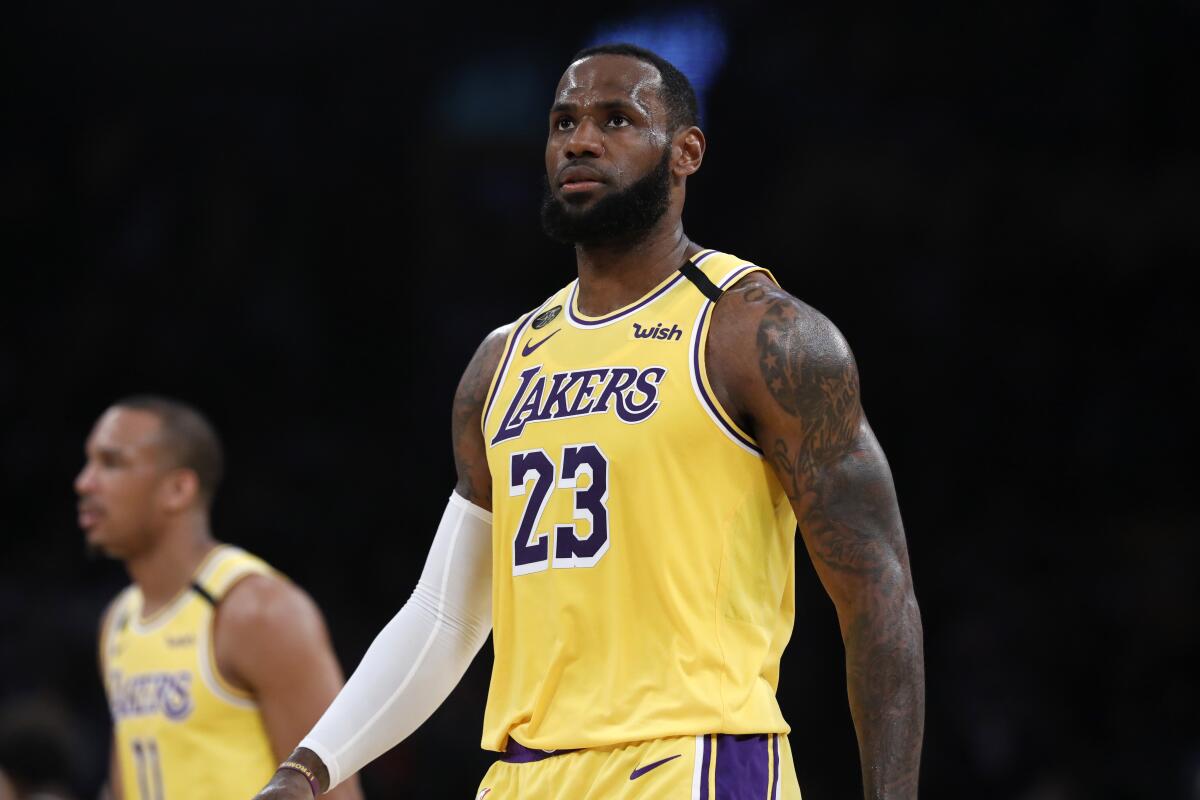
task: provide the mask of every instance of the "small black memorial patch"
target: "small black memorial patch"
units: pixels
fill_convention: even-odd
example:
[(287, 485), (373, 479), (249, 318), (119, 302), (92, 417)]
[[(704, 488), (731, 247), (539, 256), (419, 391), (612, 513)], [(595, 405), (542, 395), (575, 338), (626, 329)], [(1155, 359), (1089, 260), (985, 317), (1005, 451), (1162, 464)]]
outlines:
[(562, 310), (562, 306), (558, 305), (547, 310), (538, 315), (533, 321), (532, 326), (535, 329), (540, 329), (544, 327), (556, 318)]

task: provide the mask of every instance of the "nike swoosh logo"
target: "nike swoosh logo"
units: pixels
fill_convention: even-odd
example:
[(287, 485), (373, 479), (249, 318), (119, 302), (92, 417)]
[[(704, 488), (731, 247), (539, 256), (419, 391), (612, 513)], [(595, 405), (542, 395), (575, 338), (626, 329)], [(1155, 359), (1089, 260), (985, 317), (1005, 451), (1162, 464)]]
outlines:
[(680, 757), (683, 754), (674, 755), (633, 770), (629, 776), (629, 780), (634, 780), (640, 777), (646, 773), (670, 761)]
[[(535, 344), (529, 344), (528, 342), (523, 346), (522, 353), (523, 357), (527, 357), (535, 351), (539, 347), (563, 329), (560, 327), (540, 341)], [(531, 343), (532, 339), (529, 340)]]

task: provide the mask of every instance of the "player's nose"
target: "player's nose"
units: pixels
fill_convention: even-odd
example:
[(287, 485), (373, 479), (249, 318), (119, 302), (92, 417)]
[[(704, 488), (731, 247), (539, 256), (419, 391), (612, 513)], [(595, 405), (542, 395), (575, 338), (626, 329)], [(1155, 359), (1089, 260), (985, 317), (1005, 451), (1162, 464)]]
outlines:
[(74, 481), (74, 489), (77, 494), (84, 495), (89, 493), (94, 490), (95, 484), (95, 473), (90, 464), (85, 464), (76, 477)]
[(604, 152), (604, 145), (602, 131), (590, 118), (584, 117), (573, 130), (567, 140), (565, 146), (566, 155), (570, 158), (577, 158), (583, 156), (600, 157)]

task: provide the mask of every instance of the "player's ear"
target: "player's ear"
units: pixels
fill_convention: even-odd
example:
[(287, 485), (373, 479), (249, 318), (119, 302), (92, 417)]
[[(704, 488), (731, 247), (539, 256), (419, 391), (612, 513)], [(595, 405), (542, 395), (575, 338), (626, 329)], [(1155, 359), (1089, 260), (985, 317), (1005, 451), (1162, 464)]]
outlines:
[(162, 489), (164, 505), (172, 512), (183, 510), (197, 501), (200, 490), (198, 477), (194, 470), (181, 467), (171, 470), (165, 477)]
[(699, 127), (693, 125), (682, 129), (675, 134), (673, 141), (673, 151), (674, 159), (673, 170), (677, 175), (686, 176), (693, 174), (700, 168), (706, 147), (706, 138)]

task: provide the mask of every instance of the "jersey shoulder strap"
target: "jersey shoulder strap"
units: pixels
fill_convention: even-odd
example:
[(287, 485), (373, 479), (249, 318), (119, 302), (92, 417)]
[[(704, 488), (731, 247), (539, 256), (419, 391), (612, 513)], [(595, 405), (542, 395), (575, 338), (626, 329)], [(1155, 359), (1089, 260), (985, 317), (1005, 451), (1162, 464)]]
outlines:
[(214, 554), (191, 584), (192, 590), (211, 605), (216, 606), (236, 583), (248, 575), (257, 574), (284, 577), (263, 560), (235, 546), (223, 544), (218, 546), (219, 552)]

